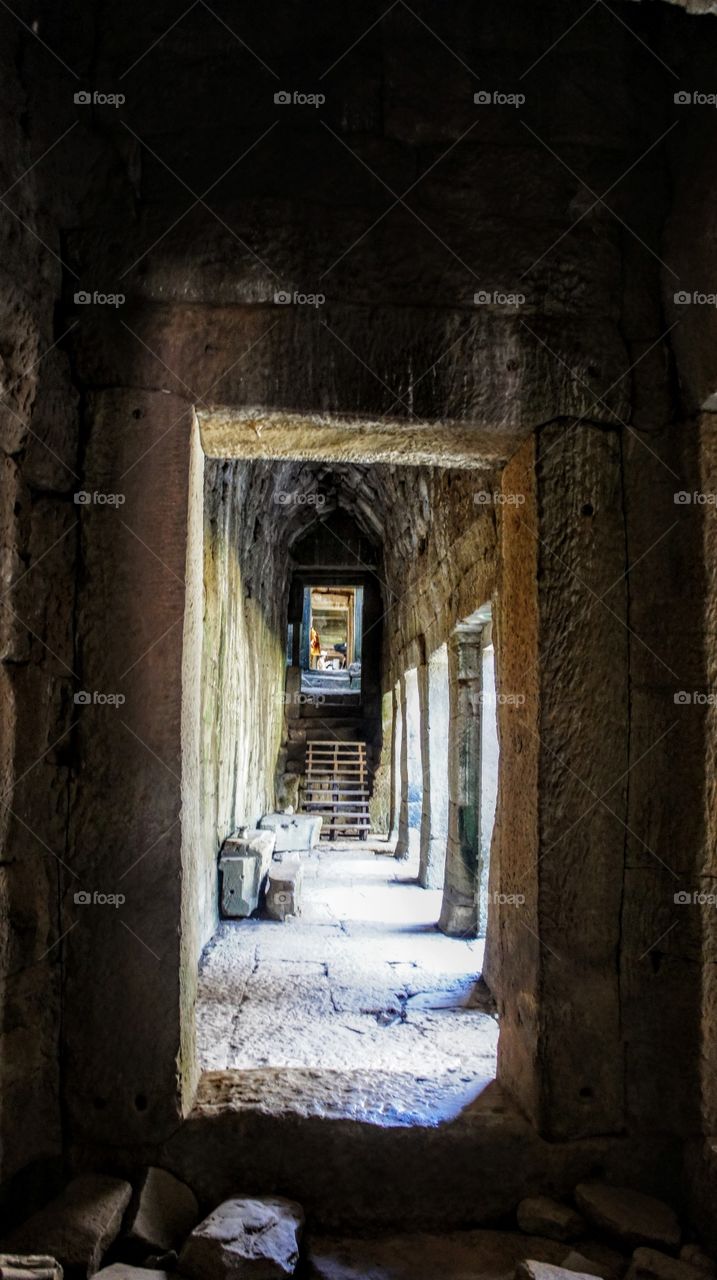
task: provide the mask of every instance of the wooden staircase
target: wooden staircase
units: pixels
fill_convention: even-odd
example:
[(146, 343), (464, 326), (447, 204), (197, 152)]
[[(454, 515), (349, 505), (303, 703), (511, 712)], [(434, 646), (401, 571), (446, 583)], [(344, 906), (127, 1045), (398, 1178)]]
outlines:
[(370, 827), (368, 803), (369, 797), (369, 781), (365, 742), (318, 739), (306, 742), (305, 778), (301, 788), (302, 793), (301, 812), (323, 817), (321, 839), (333, 840), (351, 837), (367, 840)]

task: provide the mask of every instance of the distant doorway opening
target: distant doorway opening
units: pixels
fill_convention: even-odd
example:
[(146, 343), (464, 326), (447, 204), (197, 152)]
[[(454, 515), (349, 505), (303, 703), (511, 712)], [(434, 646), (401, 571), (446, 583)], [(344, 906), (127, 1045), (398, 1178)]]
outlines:
[(304, 587), (300, 656), (302, 694), (324, 696), (361, 695), (363, 612), (363, 586), (349, 586), (308, 585)]

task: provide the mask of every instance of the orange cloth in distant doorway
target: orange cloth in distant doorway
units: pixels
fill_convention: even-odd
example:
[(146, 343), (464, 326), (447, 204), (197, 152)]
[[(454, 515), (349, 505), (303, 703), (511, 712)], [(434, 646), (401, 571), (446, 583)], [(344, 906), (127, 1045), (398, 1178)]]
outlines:
[(320, 638), (318, 633), (312, 625), (310, 632), (310, 666), (314, 668), (321, 652)]

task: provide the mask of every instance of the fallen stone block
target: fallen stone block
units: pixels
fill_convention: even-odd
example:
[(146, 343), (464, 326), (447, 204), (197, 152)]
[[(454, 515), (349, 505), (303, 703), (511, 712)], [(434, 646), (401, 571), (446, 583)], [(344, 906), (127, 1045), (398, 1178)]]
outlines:
[(62, 1268), (55, 1258), (44, 1255), (22, 1254), (0, 1254), (0, 1280), (63, 1280), (63, 1272)]
[(517, 1219), (520, 1229), (528, 1234), (542, 1236), (560, 1241), (573, 1241), (585, 1232), (585, 1221), (574, 1209), (548, 1197), (540, 1196), (522, 1200), (517, 1209)]
[(279, 853), (309, 850), (317, 844), (321, 834), (322, 819), (311, 815), (276, 813), (264, 815), (259, 822), (259, 829), (275, 832), (276, 838), (275, 851)]
[(581, 1241), (579, 1251), (570, 1250), (559, 1264), (567, 1270), (593, 1275), (603, 1280), (623, 1280), (628, 1266), (628, 1259), (618, 1252), (602, 1244), (589, 1241)]
[(696, 1280), (700, 1273), (690, 1262), (673, 1257), (651, 1248), (642, 1247), (635, 1250), (630, 1267), (627, 1274), (628, 1280)]
[(516, 1280), (585, 1280), (592, 1273), (584, 1273), (571, 1270), (553, 1264), (526, 1259), (520, 1262), (516, 1268), (515, 1274)]
[(238, 832), (225, 840), (222, 849), (222, 854), (233, 855), (255, 854), (262, 861), (264, 865), (268, 865), (274, 850), (276, 837), (274, 832), (270, 830), (261, 830), (257, 828), (241, 828)]
[(662, 1201), (628, 1188), (611, 1186), (605, 1183), (591, 1182), (579, 1184), (575, 1192), (575, 1199), (579, 1209), (593, 1225), (632, 1248), (637, 1248), (644, 1245), (659, 1245), (675, 1249), (680, 1243), (681, 1233), (678, 1219), (672, 1208)]
[(170, 1273), (166, 1271), (136, 1266), (121, 1262), (117, 1262), (95, 1273), (94, 1280), (171, 1280)]
[(303, 883), (303, 867), (299, 859), (295, 857), (272, 863), (267, 879), (265, 905), (267, 915), (274, 920), (283, 921), (289, 916), (299, 915), (301, 910), (301, 898)]
[(6, 1248), (19, 1253), (47, 1254), (58, 1261), (69, 1277), (89, 1277), (97, 1271), (104, 1255), (119, 1233), (124, 1213), (131, 1198), (132, 1188), (127, 1181), (105, 1175), (87, 1174), (75, 1178), (56, 1199), (30, 1217), (6, 1239)]
[(681, 1260), (689, 1263), (693, 1266), (704, 1272), (708, 1275), (713, 1276), (717, 1274), (717, 1266), (712, 1258), (698, 1245), (694, 1243), (690, 1243), (683, 1246), (679, 1255)]
[(128, 1223), (127, 1236), (128, 1243), (146, 1251), (163, 1252), (169, 1251), (182, 1242), (196, 1224), (199, 1217), (199, 1207), (197, 1199), (191, 1189), (166, 1170), (151, 1167), (146, 1170), (137, 1192)]
[(298, 1203), (279, 1197), (238, 1198), (225, 1201), (192, 1231), (180, 1254), (180, 1270), (194, 1280), (272, 1280), (293, 1275), (299, 1259), (299, 1242), (304, 1220), (303, 1210)]
[(160, 1272), (166, 1271), (173, 1272), (177, 1269), (178, 1261), (178, 1254), (176, 1250), (172, 1250), (161, 1254), (150, 1254), (145, 1256), (142, 1261), (143, 1267), (147, 1269), (153, 1269)]
[(227, 839), (222, 847), (219, 862), (221, 878), (221, 911), (225, 918), (244, 918), (249, 916), (258, 908), (265, 879), (275, 845), (274, 831), (248, 830), (241, 834)]

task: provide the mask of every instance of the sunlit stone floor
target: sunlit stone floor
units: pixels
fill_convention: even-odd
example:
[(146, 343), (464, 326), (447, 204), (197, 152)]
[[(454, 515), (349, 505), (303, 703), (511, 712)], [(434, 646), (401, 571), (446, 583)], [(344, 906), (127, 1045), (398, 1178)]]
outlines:
[(434, 927), (440, 911), (440, 892), (422, 890), (416, 883), (417, 866), (388, 857), (386, 843), (328, 845), (305, 857), (303, 915), (283, 924), (267, 920), (225, 921), (206, 950), (201, 967), (198, 1024), (201, 1065), (204, 1070), (311, 1069), (321, 1072), (371, 1072), (390, 1073), (457, 1104), (475, 1096), (495, 1074), (497, 1026), (485, 988), (479, 983), (483, 942), (446, 938)]

